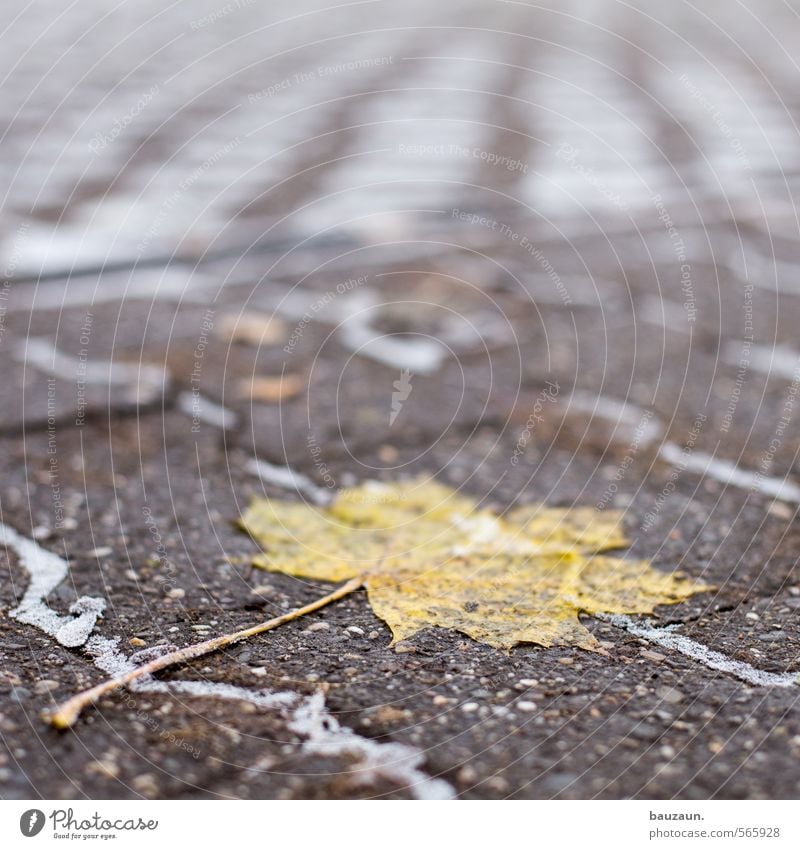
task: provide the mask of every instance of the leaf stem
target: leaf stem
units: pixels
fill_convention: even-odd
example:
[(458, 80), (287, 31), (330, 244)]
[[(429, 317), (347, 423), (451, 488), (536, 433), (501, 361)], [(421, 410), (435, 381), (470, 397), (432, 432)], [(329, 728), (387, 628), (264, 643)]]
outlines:
[(50, 724), (59, 729), (67, 729), (73, 725), (84, 708), (94, 703), (104, 695), (126, 686), (139, 678), (208, 654), (265, 632), (317, 610), (359, 589), (364, 584), (364, 575), (352, 579), (328, 594), (304, 606), (246, 629), (223, 635), (170, 652), (123, 674), (97, 685), (70, 698), (44, 717)]

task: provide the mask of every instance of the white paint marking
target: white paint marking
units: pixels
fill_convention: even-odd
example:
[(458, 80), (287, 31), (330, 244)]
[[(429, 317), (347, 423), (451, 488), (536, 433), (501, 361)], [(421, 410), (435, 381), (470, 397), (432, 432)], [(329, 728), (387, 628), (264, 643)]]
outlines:
[[(752, 345), (749, 349), (749, 364), (754, 370), (767, 375), (794, 381), (800, 379), (800, 353), (786, 346), (779, 345), (771, 346)], [(725, 352), (726, 362), (737, 366), (743, 363), (743, 349), (741, 343), (731, 342), (726, 345)]]
[(298, 321), (308, 321), (310, 315), (317, 321), (334, 327), (341, 342), (348, 350), (398, 370), (407, 369), (415, 373), (428, 374), (439, 370), (447, 355), (447, 348), (438, 342), (418, 337), (405, 338), (385, 335), (371, 326), (371, 319), (379, 313), (379, 304), (370, 292), (354, 291), (323, 303), (321, 295), (317, 295), (317, 301), (312, 297), (315, 293), (292, 290), (285, 293), (274, 302), (274, 309), (288, 319)]
[(800, 486), (789, 480), (775, 477), (766, 476), (761, 473), (741, 469), (733, 463), (702, 452), (687, 452), (674, 443), (665, 442), (659, 449), (659, 454), (665, 461), (681, 468), (719, 481), (724, 484), (772, 496), (780, 500), (792, 503), (800, 503)]
[(439, 370), (446, 356), (447, 350), (438, 343), (418, 337), (407, 339), (382, 334), (372, 328), (365, 316), (357, 314), (338, 327), (342, 344), (352, 352), (395, 369), (408, 370), (414, 373), (429, 374)]
[(239, 418), (236, 413), (199, 394), (192, 391), (183, 391), (177, 396), (176, 403), (178, 410), (190, 417), (224, 430), (234, 429), (238, 426)]
[(66, 379), (89, 384), (128, 387), (131, 391), (131, 400), (137, 403), (149, 402), (164, 394), (170, 383), (170, 378), (165, 369), (154, 365), (107, 361), (88, 361), (64, 354), (46, 337), (31, 337), (18, 343), (13, 351), (16, 359), (32, 366), (43, 372)]
[(648, 445), (660, 437), (663, 431), (663, 427), (653, 415), (629, 402), (621, 401), (581, 391), (575, 391), (569, 400), (568, 410), (578, 410), (624, 426), (633, 431), (633, 435), (641, 445)]
[(105, 303), (136, 301), (162, 301), (184, 303), (207, 304), (214, 285), (220, 285), (212, 278), (200, 277), (197, 272), (191, 273), (171, 269), (103, 273), (99, 279), (86, 279), (72, 278), (65, 280), (39, 282), (35, 284), (26, 283), (15, 286), (8, 307), (9, 312), (32, 310), (36, 311), (59, 310), (81, 306), (93, 306)]
[[(382, 777), (406, 787), (417, 799), (449, 799), (455, 796), (453, 788), (443, 780), (429, 777), (419, 768), (424, 761), (424, 754), (414, 747), (396, 743), (381, 743), (362, 737), (351, 729), (342, 726), (326, 710), (323, 693), (302, 698), (298, 693), (248, 689), (228, 684), (198, 680), (167, 682), (144, 677), (129, 684), (130, 691), (145, 693), (170, 693), (195, 697), (207, 697), (248, 702), (262, 709), (294, 710), (288, 714), (289, 728), (305, 739), (301, 749), (308, 754), (328, 756), (354, 755), (360, 759), (353, 767), (354, 775), (361, 784)], [(135, 659), (143, 655), (155, 656), (160, 650), (156, 647), (129, 657), (118, 650), (119, 638), (109, 639), (90, 634), (97, 617), (105, 607), (105, 600), (83, 596), (69, 609), (76, 617), (61, 616), (44, 604), (44, 597), (55, 589), (68, 574), (68, 563), (0, 522), (0, 542), (15, 551), (30, 580), (20, 605), (8, 614), (18, 621), (32, 625), (67, 646), (77, 647), (82, 645), (96, 667), (112, 678), (136, 669)]]
[(0, 543), (14, 550), (19, 558), (20, 563), (30, 576), (30, 582), (19, 605), (9, 612), (9, 616), (18, 621), (38, 628), (65, 646), (74, 647), (83, 645), (105, 607), (105, 602), (99, 598), (82, 597), (71, 606), (70, 610), (75, 616), (61, 616), (44, 604), (43, 598), (55, 589), (67, 575), (68, 565), (62, 558), (40, 547), (37, 543), (18, 534), (14, 529), (0, 523)]
[(327, 711), (322, 694), (318, 693), (305, 700), (295, 712), (288, 728), (306, 738), (301, 749), (304, 753), (326, 757), (355, 754), (359, 759), (350, 773), (360, 784), (371, 784), (375, 779), (383, 777), (408, 788), (416, 798), (428, 800), (452, 799), (455, 795), (453, 788), (444, 780), (430, 777), (419, 768), (424, 762), (424, 755), (416, 748), (398, 743), (381, 743), (355, 734), (351, 729), (344, 727)]
[(688, 335), (692, 326), (688, 320), (687, 313), (683, 306), (677, 303), (653, 297), (647, 297), (642, 300), (640, 305), (636, 311), (636, 317), (640, 321)]
[(328, 504), (332, 499), (333, 495), (330, 490), (316, 485), (305, 475), (286, 466), (278, 466), (256, 458), (251, 458), (245, 465), (246, 471), (258, 477), (266, 483), (282, 488), (305, 494), (316, 504)]
[(699, 662), (708, 668), (724, 672), (756, 686), (792, 687), (800, 684), (798, 673), (773, 673), (758, 669), (747, 663), (732, 659), (674, 631), (678, 626), (656, 627), (636, 622), (628, 616), (620, 615), (609, 615), (602, 618), (634, 635), (666, 648), (674, 650)]

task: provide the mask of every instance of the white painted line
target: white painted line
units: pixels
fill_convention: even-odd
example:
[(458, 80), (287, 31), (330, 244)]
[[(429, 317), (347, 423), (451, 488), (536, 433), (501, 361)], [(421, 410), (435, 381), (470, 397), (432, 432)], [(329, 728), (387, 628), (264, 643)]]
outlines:
[[(747, 361), (752, 369), (764, 374), (793, 381), (800, 379), (800, 353), (786, 346), (778, 345), (773, 346), (751, 345), (749, 349), (749, 356)], [(743, 360), (743, 350), (741, 342), (729, 342), (725, 349), (725, 361), (734, 365), (740, 365)]]
[(691, 325), (687, 317), (687, 313), (683, 306), (678, 303), (654, 297), (647, 297), (642, 300), (635, 314), (636, 318), (640, 321), (688, 335), (690, 331)]
[(147, 364), (91, 360), (69, 356), (58, 349), (51, 340), (44, 337), (32, 337), (18, 342), (14, 349), (14, 358), (43, 372), (82, 384), (128, 387), (130, 394), (130, 401), (137, 404), (148, 403), (163, 395), (170, 384), (169, 373), (163, 368)]
[(435, 372), (440, 368), (447, 354), (447, 349), (437, 342), (417, 337), (406, 339), (383, 334), (372, 328), (363, 314), (356, 314), (337, 327), (342, 344), (351, 351), (397, 370), (408, 370), (413, 373), (428, 374)]
[(171, 269), (151, 270), (146, 270), (104, 273), (96, 279), (71, 278), (64, 280), (20, 284), (15, 286), (8, 307), (9, 312), (60, 310), (82, 306), (92, 306), (108, 303), (134, 301), (156, 301), (207, 304), (214, 285), (220, 285), (212, 278), (200, 277), (196, 272), (192, 273)]
[(444, 345), (429, 339), (417, 337), (405, 338), (383, 334), (371, 326), (370, 318), (378, 314), (379, 305), (372, 293), (365, 291), (353, 291), (330, 299), (323, 304), (324, 294), (292, 290), (275, 297), (274, 309), (289, 320), (302, 321), (314, 320), (334, 328), (342, 344), (351, 351), (397, 370), (407, 369), (414, 373), (428, 374), (438, 370), (449, 353)]
[(220, 429), (227, 430), (237, 428), (239, 421), (238, 415), (234, 412), (198, 393), (191, 391), (184, 391), (177, 394), (176, 405), (178, 410), (195, 420), (204, 422)]
[(658, 439), (663, 434), (663, 427), (653, 414), (629, 402), (596, 395), (578, 390), (573, 393), (568, 402), (568, 410), (578, 410), (613, 422), (633, 431), (633, 435), (641, 445), (647, 445)]
[(42, 548), (34, 541), (20, 535), (12, 528), (0, 523), (0, 544), (13, 549), (30, 578), (28, 586), (18, 606), (9, 612), (10, 617), (22, 623), (34, 626), (55, 639), (64, 646), (73, 647), (83, 645), (91, 632), (97, 619), (102, 613), (105, 603), (102, 599), (83, 597), (74, 603), (70, 609), (75, 616), (61, 616), (46, 605), (43, 599), (58, 586), (67, 575), (69, 565), (62, 558)]
[(376, 778), (384, 777), (410, 789), (416, 799), (435, 800), (453, 799), (455, 795), (453, 788), (444, 780), (430, 777), (419, 769), (424, 762), (424, 755), (416, 748), (398, 743), (380, 743), (358, 735), (348, 728), (341, 726), (325, 707), (323, 694), (318, 693), (305, 700), (295, 712), (288, 728), (306, 738), (302, 748), (303, 752), (324, 757), (343, 755), (354, 755), (359, 759), (350, 774), (361, 784), (371, 784)]
[[(349, 755), (358, 758), (351, 768), (355, 777), (363, 784), (382, 777), (409, 789), (417, 799), (449, 799), (455, 796), (453, 788), (443, 780), (429, 777), (420, 769), (425, 755), (416, 748), (398, 743), (378, 743), (342, 726), (327, 710), (322, 692), (306, 697), (291, 691), (252, 690), (228, 684), (200, 680), (169, 682), (143, 677), (128, 686), (133, 693), (163, 693), (249, 702), (259, 708), (288, 711), (288, 727), (305, 739), (301, 749), (308, 754), (324, 756)], [(66, 561), (0, 522), (0, 543), (12, 548), (29, 577), (29, 583), (21, 603), (9, 615), (18, 621), (36, 627), (69, 648), (83, 646), (96, 667), (112, 678), (136, 669), (136, 655), (127, 656), (118, 649), (119, 637), (110, 639), (90, 634), (105, 605), (104, 599), (85, 597), (78, 600), (70, 609), (74, 616), (61, 616), (45, 604), (44, 597), (55, 589), (67, 575), (69, 566)], [(146, 650), (151, 657), (155, 650)]]
[(756, 686), (775, 687), (790, 687), (800, 685), (800, 675), (796, 673), (773, 673), (758, 669), (747, 663), (732, 659), (674, 631), (677, 625), (665, 627), (655, 627), (637, 622), (625, 615), (607, 615), (600, 617), (612, 624), (648, 641), (666, 648), (674, 650), (699, 662), (708, 668), (726, 673)]
[(330, 489), (319, 487), (305, 475), (286, 466), (278, 466), (256, 458), (250, 458), (245, 465), (246, 471), (258, 477), (264, 482), (278, 487), (307, 495), (314, 502), (321, 505), (329, 503), (334, 496)]
[(658, 448), (660, 456), (667, 462), (684, 469), (735, 487), (772, 496), (777, 499), (792, 503), (800, 503), (800, 486), (789, 480), (775, 477), (766, 476), (759, 472), (741, 469), (733, 463), (717, 458), (705, 453), (696, 451), (688, 452), (673, 443), (666, 442)]

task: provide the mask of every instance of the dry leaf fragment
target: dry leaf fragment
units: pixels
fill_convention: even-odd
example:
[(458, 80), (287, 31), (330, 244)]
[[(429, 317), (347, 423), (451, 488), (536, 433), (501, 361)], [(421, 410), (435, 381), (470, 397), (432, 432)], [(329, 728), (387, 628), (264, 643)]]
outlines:
[(283, 341), (288, 335), (288, 329), (285, 323), (279, 318), (272, 315), (254, 312), (232, 313), (222, 316), (217, 325), (217, 334), (222, 338), (230, 342), (240, 342), (255, 346), (272, 345)]
[(525, 641), (543, 646), (572, 645), (597, 652), (599, 644), (579, 620), (578, 613), (651, 613), (657, 605), (675, 603), (710, 587), (653, 569), (648, 562), (600, 554), (627, 545), (618, 513), (585, 508), (563, 509), (529, 505), (501, 515), (450, 489), (427, 479), (389, 485), (372, 483), (340, 492), (336, 500), (324, 508), (273, 499), (255, 499), (240, 523), (264, 548), (253, 563), (258, 567), (308, 579), (340, 582), (362, 576), (373, 611), (390, 625), (396, 643), (429, 626), (452, 628), (488, 645), (506, 649)]
[(274, 403), (294, 397), (302, 391), (306, 384), (305, 379), (299, 374), (287, 374), (282, 376), (272, 377), (256, 377), (251, 380), (247, 379), (238, 381), (238, 397), (242, 399), (270, 403)]

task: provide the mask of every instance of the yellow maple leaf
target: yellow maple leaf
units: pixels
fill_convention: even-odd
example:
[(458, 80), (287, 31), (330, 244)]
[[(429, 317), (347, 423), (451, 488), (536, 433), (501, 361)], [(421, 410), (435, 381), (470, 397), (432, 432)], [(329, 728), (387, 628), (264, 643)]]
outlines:
[(543, 645), (571, 645), (598, 651), (597, 642), (579, 620), (579, 613), (651, 613), (658, 604), (675, 603), (710, 587), (655, 570), (645, 561), (628, 560), (600, 553), (628, 545), (618, 513), (582, 508), (567, 509), (527, 506), (500, 515), (447, 487), (423, 479), (391, 485), (371, 483), (341, 492), (326, 509), (273, 499), (256, 499), (239, 522), (265, 549), (253, 562), (259, 567), (300, 577), (345, 583), (319, 599), (261, 623), (168, 652), (75, 695), (47, 714), (48, 721), (57, 728), (70, 728), (82, 710), (105, 695), (179, 663), (185, 663), (267, 632), (336, 601), (365, 585), (373, 610), (390, 625), (395, 643), (430, 625), (454, 629), (494, 647), (508, 649), (523, 641)]
[(491, 646), (507, 649), (525, 641), (543, 646), (570, 645), (597, 651), (597, 641), (579, 621), (578, 613), (652, 613), (657, 605), (675, 603), (711, 587), (653, 569), (647, 561), (622, 559), (600, 553), (627, 546), (619, 513), (581, 507), (569, 509), (525, 506), (500, 515), (447, 487), (426, 479), (394, 484), (371, 483), (343, 491), (325, 508), (275, 499), (255, 499), (239, 523), (263, 547), (253, 564), (261, 568), (307, 579), (338, 582), (362, 577), (373, 611), (391, 627), (395, 643), (430, 625), (454, 629)]

